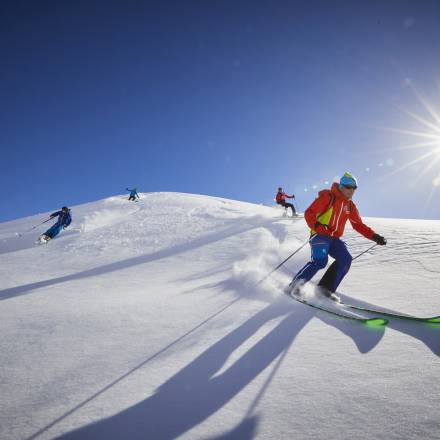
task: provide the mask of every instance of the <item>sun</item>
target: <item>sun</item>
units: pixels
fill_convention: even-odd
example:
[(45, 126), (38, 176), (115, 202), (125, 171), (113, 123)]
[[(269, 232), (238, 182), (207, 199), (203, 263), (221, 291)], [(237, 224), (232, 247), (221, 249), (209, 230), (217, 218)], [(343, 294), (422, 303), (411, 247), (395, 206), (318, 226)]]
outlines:
[(392, 150), (414, 150), (416, 153), (416, 157), (390, 173), (385, 177), (398, 173), (415, 165), (423, 162), (424, 166), (417, 176), (412, 182), (413, 187), (425, 176), (431, 171), (437, 172), (437, 176), (432, 181), (432, 187), (436, 188), (440, 186), (440, 155), (440, 114), (426, 98), (412, 86), (414, 93), (426, 112), (427, 116), (422, 116), (406, 109), (397, 107), (403, 112), (409, 116), (413, 121), (416, 121), (420, 128), (413, 130), (409, 130), (394, 128), (388, 128), (386, 129), (392, 131), (408, 136), (408, 143)]

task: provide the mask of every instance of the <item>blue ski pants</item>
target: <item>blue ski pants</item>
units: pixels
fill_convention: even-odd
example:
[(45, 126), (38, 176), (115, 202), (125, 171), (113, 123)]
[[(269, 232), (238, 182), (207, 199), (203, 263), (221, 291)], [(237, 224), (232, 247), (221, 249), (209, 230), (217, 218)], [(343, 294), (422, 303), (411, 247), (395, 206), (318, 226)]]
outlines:
[(53, 238), (58, 235), (63, 228), (63, 225), (58, 223), (56, 223), (43, 234), (51, 238)]
[(325, 268), (328, 262), (329, 255), (336, 260), (329, 268), (323, 277), (319, 284), (325, 287), (334, 293), (342, 280), (349, 270), (352, 262), (352, 257), (347, 248), (346, 244), (338, 238), (317, 235), (310, 240), (311, 252), (311, 259), (294, 277), (293, 281), (302, 280), (306, 282), (310, 281), (319, 270)]

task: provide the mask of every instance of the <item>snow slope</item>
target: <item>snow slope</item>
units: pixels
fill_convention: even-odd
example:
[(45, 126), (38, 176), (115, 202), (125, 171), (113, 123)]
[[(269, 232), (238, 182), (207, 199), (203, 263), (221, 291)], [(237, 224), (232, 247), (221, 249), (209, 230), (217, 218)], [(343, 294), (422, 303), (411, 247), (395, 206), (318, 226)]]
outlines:
[[(72, 208), (73, 225), (48, 245), (34, 246), (36, 237), (45, 230), (45, 224), (20, 237), (15, 236), (47, 218), (46, 214), (0, 224), (0, 354), (0, 439), (312, 439), (440, 439), (440, 327), (393, 319), (387, 328), (372, 328), (332, 316), (289, 299), (279, 291), (310, 255), (307, 246), (266, 282), (256, 288), (255, 283), (309, 237), (304, 219), (284, 219), (279, 209), (205, 196), (174, 193), (151, 193), (130, 204), (122, 195)], [(423, 316), (440, 314), (440, 221), (370, 219), (365, 222), (389, 239), (388, 246), (375, 249), (355, 261), (340, 290), (343, 300)], [(354, 256), (372, 244), (349, 229), (346, 238)]]

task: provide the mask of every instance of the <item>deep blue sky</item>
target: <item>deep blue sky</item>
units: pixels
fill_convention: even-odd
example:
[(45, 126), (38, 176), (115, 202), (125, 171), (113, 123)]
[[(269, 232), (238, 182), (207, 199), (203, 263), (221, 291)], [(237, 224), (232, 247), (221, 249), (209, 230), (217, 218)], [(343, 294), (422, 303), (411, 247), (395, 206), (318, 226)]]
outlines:
[(439, 184), (440, 162), (421, 173), (438, 156), (433, 156), (397, 172), (398, 168), (425, 154), (430, 148), (392, 150), (424, 139), (383, 129), (387, 128), (435, 132), (401, 110), (408, 110), (432, 122), (434, 118), (421, 104), (414, 90), (422, 92), (440, 113), (440, 1), (320, 2), (272, 1), (113, 1), (39, 2), (1, 1), (0, 10), (1, 83), (0, 132), (2, 167), (0, 175), (0, 222), (122, 193), (126, 187), (136, 186), (139, 191), (173, 191), (206, 194), (260, 203), (270, 204), (278, 185), (296, 194), (300, 209), (304, 209), (324, 183), (347, 170), (359, 176), (359, 189), (355, 199), (363, 215), (386, 217), (440, 218), (440, 192), (432, 183)]

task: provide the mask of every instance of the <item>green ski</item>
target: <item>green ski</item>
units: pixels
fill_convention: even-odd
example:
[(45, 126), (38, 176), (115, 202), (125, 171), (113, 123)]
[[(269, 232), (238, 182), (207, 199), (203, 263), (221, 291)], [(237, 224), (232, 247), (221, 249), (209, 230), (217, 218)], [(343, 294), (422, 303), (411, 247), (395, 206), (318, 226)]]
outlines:
[(339, 303), (342, 305), (351, 309), (372, 313), (381, 315), (400, 319), (404, 319), (421, 322), (429, 323), (440, 324), (440, 316), (428, 317), (425, 318), (402, 314), (383, 311), (360, 306), (356, 306), (351, 304)]
[[(363, 318), (359, 316), (355, 316), (346, 314), (344, 314), (342, 310), (341, 312), (310, 303), (295, 296), (286, 293), (286, 295), (295, 300), (301, 303), (320, 310), (343, 318), (362, 323), (368, 326), (376, 327), (381, 326), (385, 326), (388, 324), (388, 320), (383, 318), (378, 317), (368, 318)], [(334, 304), (337, 305), (337, 303)]]

